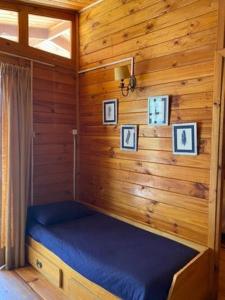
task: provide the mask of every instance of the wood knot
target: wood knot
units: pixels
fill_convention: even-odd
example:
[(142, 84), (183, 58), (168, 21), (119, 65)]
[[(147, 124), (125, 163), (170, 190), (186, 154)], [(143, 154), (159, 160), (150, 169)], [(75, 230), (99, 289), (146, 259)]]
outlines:
[(115, 157), (115, 153), (113, 148), (112, 147), (109, 151), (109, 154), (111, 158)]
[(151, 24), (147, 24), (146, 28), (148, 32), (150, 30), (154, 27), (153, 23), (149, 23)]
[(136, 162), (137, 166), (141, 166), (142, 168), (142, 162), (140, 161), (138, 161)]
[(193, 195), (197, 197), (205, 198), (207, 193), (208, 193), (209, 189), (207, 186), (201, 183), (195, 183), (196, 192)]
[(92, 25), (93, 29), (94, 28), (100, 25), (100, 23), (98, 22), (94, 22)]
[(152, 200), (151, 202), (153, 206), (155, 206), (159, 203), (155, 200)]
[(173, 224), (174, 230), (175, 231), (173, 232), (178, 233), (178, 224), (176, 223)]
[(150, 226), (152, 224), (152, 220), (151, 216), (147, 211), (146, 215), (147, 219), (146, 221)]
[(145, 87), (139, 87), (139, 89), (142, 93), (145, 89)]
[(158, 134), (156, 129), (154, 129), (153, 134), (154, 137), (157, 138), (158, 138)]
[(176, 158), (172, 158), (171, 160), (173, 164), (176, 164), (177, 162)]
[(147, 168), (146, 170), (145, 168), (144, 173), (148, 175), (152, 175), (152, 174)]

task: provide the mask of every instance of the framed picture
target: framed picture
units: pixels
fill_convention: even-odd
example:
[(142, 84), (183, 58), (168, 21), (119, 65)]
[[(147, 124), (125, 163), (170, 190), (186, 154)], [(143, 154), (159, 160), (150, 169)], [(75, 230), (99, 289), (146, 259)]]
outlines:
[(117, 99), (110, 99), (112, 100), (107, 100), (103, 101), (103, 124), (117, 124)]
[(120, 135), (121, 150), (132, 151), (137, 151), (137, 125), (122, 125), (121, 128), (121, 137)]
[(159, 126), (168, 125), (169, 121), (169, 96), (167, 95), (163, 96), (148, 97), (148, 125), (155, 126), (155, 125)]
[(195, 123), (185, 123), (183, 124), (173, 124), (172, 127), (173, 150), (173, 154), (180, 155), (197, 155), (197, 124)]

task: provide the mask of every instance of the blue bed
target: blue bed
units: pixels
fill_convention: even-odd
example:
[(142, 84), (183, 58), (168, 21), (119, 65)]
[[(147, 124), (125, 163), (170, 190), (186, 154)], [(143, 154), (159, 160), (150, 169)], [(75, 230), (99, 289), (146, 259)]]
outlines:
[[(140, 229), (123, 222), (102, 214), (93, 212), (87, 209), (83, 206), (74, 202), (64, 202), (66, 203), (54, 204), (43, 206), (33, 207), (29, 210), (28, 219), (27, 234), (35, 240), (43, 245), (58, 256), (67, 264), (86, 278), (99, 285), (124, 300), (166, 300), (168, 293), (174, 274), (189, 262), (193, 258), (199, 253), (188, 247), (168, 239)], [(77, 208), (78, 205), (79, 214), (73, 214)], [(51, 216), (48, 215), (50, 211)]]

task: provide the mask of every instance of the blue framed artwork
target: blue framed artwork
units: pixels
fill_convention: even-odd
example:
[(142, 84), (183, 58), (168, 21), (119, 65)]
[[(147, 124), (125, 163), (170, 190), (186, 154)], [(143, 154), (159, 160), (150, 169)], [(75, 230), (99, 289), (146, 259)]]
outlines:
[(111, 124), (117, 124), (117, 99), (110, 99), (112, 100), (107, 100), (103, 101), (103, 123), (104, 125)]
[(180, 155), (197, 155), (197, 124), (195, 123), (184, 123), (182, 124), (173, 124), (172, 127), (173, 148), (173, 154)]
[(121, 150), (130, 151), (137, 151), (137, 125), (122, 125), (121, 128), (120, 138), (120, 142)]
[(148, 100), (148, 125), (155, 126), (157, 125), (158, 126), (168, 125), (169, 121), (169, 96), (167, 95), (163, 96), (157, 96), (149, 97)]

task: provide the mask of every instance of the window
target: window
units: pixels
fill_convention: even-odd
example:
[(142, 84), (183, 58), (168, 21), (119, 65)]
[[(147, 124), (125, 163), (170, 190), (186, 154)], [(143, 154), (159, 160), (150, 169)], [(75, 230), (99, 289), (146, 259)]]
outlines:
[(17, 42), (18, 42), (18, 12), (11, 11), (7, 10), (0, 9), (0, 37), (3, 38)]
[(29, 46), (45, 51), (62, 56), (67, 58), (71, 58), (71, 32), (72, 22), (70, 21), (53, 18), (29, 14)]

